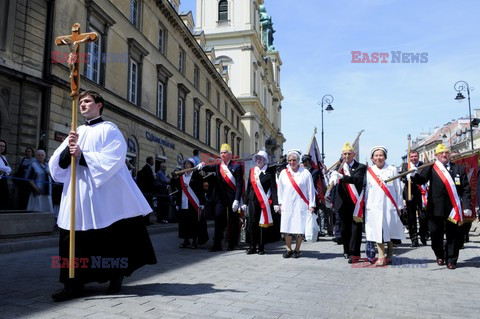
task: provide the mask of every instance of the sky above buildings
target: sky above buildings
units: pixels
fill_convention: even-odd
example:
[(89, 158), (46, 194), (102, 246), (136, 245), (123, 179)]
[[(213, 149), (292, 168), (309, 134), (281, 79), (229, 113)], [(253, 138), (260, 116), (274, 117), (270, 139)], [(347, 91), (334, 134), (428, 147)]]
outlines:
[[(454, 119), (468, 116), (468, 102), (457, 103), (454, 85), (459, 79), (478, 89), (471, 92), (471, 109), (480, 108), (480, 28), (478, 23), (480, 8), (480, 1), (470, 0), (443, 1), (435, 0), (410, 1), (394, 0), (338, 0), (334, 1), (316, 0), (293, 1), (289, 0), (265, 0), (266, 11), (272, 18), (274, 32), (274, 47), (279, 51), (283, 63), (281, 71), (282, 109), (282, 131), (287, 141), (284, 145), (285, 150), (296, 148), (306, 151), (315, 127), (319, 130), (316, 136), (321, 149), (321, 108), (318, 104), (326, 93), (334, 97), (332, 113), (324, 112), (325, 163), (328, 167), (338, 159), (344, 142), (353, 142), (359, 131), (364, 130), (360, 140), (360, 161), (365, 162), (370, 156), (370, 148), (376, 145), (385, 145), (388, 150), (388, 163), (398, 165), (407, 149), (407, 135), (411, 134), (413, 140), (423, 132), (428, 132)], [(182, 0), (181, 11), (195, 11), (195, 0)], [(372, 63), (353, 63), (367, 60), (367, 55)], [(413, 63), (416, 55), (419, 62)]]

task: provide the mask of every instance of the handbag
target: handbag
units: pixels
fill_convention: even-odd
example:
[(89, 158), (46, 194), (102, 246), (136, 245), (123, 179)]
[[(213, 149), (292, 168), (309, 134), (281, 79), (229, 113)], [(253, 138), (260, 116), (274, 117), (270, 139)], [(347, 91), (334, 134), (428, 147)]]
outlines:
[(317, 215), (314, 213), (307, 212), (306, 222), (305, 229), (305, 239), (310, 242), (316, 242), (318, 238), (319, 228), (319, 226), (317, 222)]

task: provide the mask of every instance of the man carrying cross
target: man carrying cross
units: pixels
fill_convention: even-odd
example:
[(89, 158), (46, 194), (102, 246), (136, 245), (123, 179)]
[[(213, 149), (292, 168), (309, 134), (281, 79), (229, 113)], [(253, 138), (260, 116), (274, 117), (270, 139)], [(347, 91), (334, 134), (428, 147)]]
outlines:
[[(53, 179), (64, 184), (57, 223), (60, 229), (59, 256), (52, 257), (52, 267), (60, 268), (60, 281), (65, 287), (51, 296), (56, 301), (65, 301), (82, 295), (84, 284), (91, 282), (110, 282), (107, 293), (111, 294), (121, 291), (123, 278), (130, 275), (137, 269), (147, 264), (153, 264), (157, 262), (150, 238), (142, 218), (152, 210), (133, 180), (125, 164), (127, 147), (124, 137), (116, 125), (101, 118), (105, 100), (97, 92), (89, 91), (80, 93), (79, 59), (73, 60), (73, 53), (78, 57), (80, 44), (95, 41), (97, 37), (96, 33), (80, 34), (80, 24), (76, 23), (72, 26), (72, 35), (57, 37), (56, 45), (69, 45), (71, 54), (69, 59), (72, 105), (72, 129), (68, 136), (51, 157), (49, 166)], [(76, 128), (78, 99), (80, 99), (80, 111), (87, 124)]]
[[(60, 230), (60, 280), (64, 285), (64, 289), (52, 295), (53, 300), (62, 301), (81, 296), (84, 283), (111, 281), (106, 293), (115, 293), (120, 291), (123, 278), (144, 265), (156, 263), (156, 257), (142, 216), (149, 214), (152, 210), (130, 175), (125, 163), (127, 145), (122, 134), (116, 125), (101, 118), (104, 100), (97, 92), (87, 91), (80, 94), (80, 111), (86, 120), (86, 124), (78, 127), (77, 131), (71, 131), (68, 137), (53, 154), (49, 163), (50, 170), (55, 181), (65, 183), (57, 222)], [(68, 257), (69, 240), (70, 206), (70, 155), (74, 156), (78, 163), (76, 184), (77, 184), (75, 232), (76, 242), (76, 260), (88, 259), (86, 268), (83, 263), (76, 269), (75, 278), (68, 279), (68, 269), (62, 264)], [(112, 262), (105, 266), (104, 260)], [(115, 266), (120, 259), (120, 264)]]

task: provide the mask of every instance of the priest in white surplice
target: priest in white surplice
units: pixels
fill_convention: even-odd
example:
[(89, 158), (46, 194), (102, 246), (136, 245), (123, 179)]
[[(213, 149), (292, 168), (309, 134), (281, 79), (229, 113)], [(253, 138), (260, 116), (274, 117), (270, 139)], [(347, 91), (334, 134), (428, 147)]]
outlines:
[[(387, 157), (387, 151), (385, 147), (381, 146), (372, 147), (371, 154), (371, 159), (374, 165), (368, 167), (366, 179), (365, 198), (366, 215), (365, 224), (366, 237), (367, 241), (376, 242), (379, 253), (379, 257), (375, 266), (383, 266), (390, 262), (393, 255), (393, 246), (392, 239), (397, 239), (402, 240), (406, 238), (403, 229), (403, 225), (399, 217), (399, 210), (404, 208), (402, 193), (402, 186), (399, 178), (387, 183), (382, 181), (397, 175), (397, 169), (393, 166), (389, 166), (385, 161)], [(384, 247), (385, 241), (387, 244), (387, 258), (385, 258)]]
[[(282, 256), (285, 258), (296, 258), (300, 257), (300, 248), (305, 232), (305, 227), (307, 215), (314, 213), (315, 203), (315, 189), (312, 177), (309, 171), (300, 166), (300, 152), (296, 150), (287, 151), (287, 157), (288, 165), (280, 174), (277, 184), (278, 188), (278, 201), (281, 208), (281, 220), (280, 231), (285, 234), (285, 241), (287, 248), (287, 252)], [(293, 236), (296, 236), (296, 244), (294, 252), (291, 246)]]
[[(104, 102), (103, 98), (96, 92), (88, 91), (82, 93), (79, 98), (80, 111), (87, 121), (86, 125), (79, 126), (76, 132), (70, 132), (69, 136), (52, 155), (49, 165), (53, 179), (64, 184), (59, 214), (57, 222), (60, 230), (59, 258), (60, 264), (60, 281), (65, 285), (62, 290), (52, 295), (53, 300), (62, 301), (77, 297), (83, 293), (83, 284), (90, 282), (111, 282), (106, 293), (114, 293), (120, 291), (123, 278), (146, 264), (156, 264), (156, 259), (151, 242), (142, 217), (153, 211), (133, 180), (125, 164), (126, 144), (124, 137), (116, 125), (101, 118)], [(68, 269), (62, 266), (69, 253), (70, 202), (71, 154), (77, 158), (77, 170), (76, 175), (77, 183), (75, 227), (76, 231), (76, 258), (88, 258), (87, 267), (76, 268), (74, 280), (68, 278)], [(108, 267), (103, 264), (104, 259), (124, 262), (120, 266), (113, 264)]]

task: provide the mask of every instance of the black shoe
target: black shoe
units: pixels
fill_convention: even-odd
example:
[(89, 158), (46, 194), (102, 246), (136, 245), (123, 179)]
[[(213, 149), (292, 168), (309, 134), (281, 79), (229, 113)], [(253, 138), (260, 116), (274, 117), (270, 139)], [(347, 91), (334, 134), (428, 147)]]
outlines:
[(425, 246), (427, 245), (427, 238), (425, 236), (421, 236), (420, 239), (421, 243)]
[(360, 256), (349, 256), (348, 261), (349, 264), (352, 264), (359, 263), (361, 260)]
[(289, 252), (287, 249), (287, 252), (283, 254), (283, 258), (291, 258), (293, 255), (293, 251), (290, 250)]
[(233, 251), (235, 249), (234, 246), (229, 245), (227, 248), (227, 251)]
[(68, 287), (65, 285), (66, 286), (62, 289), (56, 292), (51, 295), (52, 299), (57, 302), (65, 301), (80, 297), (82, 296), (84, 292), (83, 287), (83, 285), (82, 285), (75, 287)]
[(259, 250), (258, 253), (258, 255), (264, 255), (265, 254), (265, 250)]
[(222, 251), (222, 248), (223, 247), (214, 245), (209, 248), (209, 252), (213, 252)]
[(298, 251), (295, 250), (292, 257), (296, 259), (299, 258), (300, 258), (301, 254), (301, 253), (302, 252)]
[(348, 259), (349, 257), (350, 256), (346, 253), (343, 254), (343, 255), (345, 259)]
[(250, 255), (252, 254), (256, 254), (257, 252), (256, 248), (252, 247), (251, 246), (248, 250), (247, 248), (246, 254)]
[(418, 247), (419, 245), (418, 240), (412, 240), (412, 245), (411, 243), (410, 247)]
[(120, 292), (121, 290), (124, 277), (123, 275), (119, 276), (118, 276), (110, 280), (109, 286), (108, 287), (106, 291), (106, 294), (114, 294)]
[(189, 240), (186, 240), (178, 247), (182, 248), (186, 248), (190, 247), (190, 243)]

